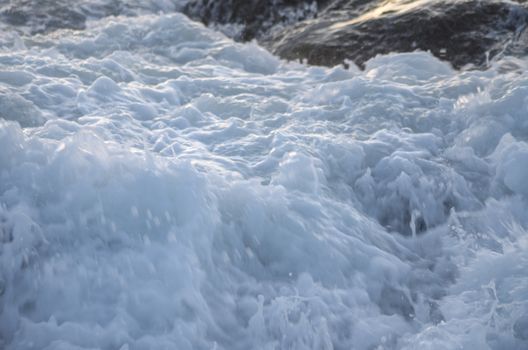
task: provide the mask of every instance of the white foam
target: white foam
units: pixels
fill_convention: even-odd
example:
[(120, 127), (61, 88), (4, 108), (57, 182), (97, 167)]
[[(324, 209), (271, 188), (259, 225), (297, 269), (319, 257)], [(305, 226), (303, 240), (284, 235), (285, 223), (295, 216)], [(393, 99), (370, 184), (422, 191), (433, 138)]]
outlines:
[(281, 61), (254, 44), (238, 44), (178, 14), (117, 17), (90, 22), (88, 30), (27, 37), (7, 32), (1, 39), (0, 75), (0, 346), (7, 349), (374, 349), (523, 349), (528, 345), (524, 328), (528, 314), (527, 237), (527, 130), (526, 70), (503, 70), (495, 65), (487, 71), (457, 72), (426, 52), (381, 56), (368, 62), (366, 70), (312, 67)]

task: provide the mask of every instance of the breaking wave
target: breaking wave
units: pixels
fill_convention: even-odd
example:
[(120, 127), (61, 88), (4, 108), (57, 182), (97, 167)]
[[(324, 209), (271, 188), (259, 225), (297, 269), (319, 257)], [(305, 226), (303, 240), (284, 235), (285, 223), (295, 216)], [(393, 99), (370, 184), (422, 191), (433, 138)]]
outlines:
[(528, 120), (528, 60), (504, 58), (485, 71), (460, 71), (424, 52), (379, 56), (367, 62), (365, 70), (316, 67), (282, 61), (254, 43), (239, 44), (179, 14), (152, 14), (89, 20), (84, 31), (61, 29), (47, 34), (28, 36), (8, 28), (0, 38), (0, 347), (7, 349), (525, 349), (528, 345)]

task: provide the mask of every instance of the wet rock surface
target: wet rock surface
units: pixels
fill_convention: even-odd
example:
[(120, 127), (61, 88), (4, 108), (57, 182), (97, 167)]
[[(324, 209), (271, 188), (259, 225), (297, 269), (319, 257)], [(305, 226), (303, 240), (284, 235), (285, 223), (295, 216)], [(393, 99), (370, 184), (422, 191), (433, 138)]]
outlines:
[(332, 10), (325, 13), (315, 21), (306, 22), (282, 32), (267, 41), (272, 50), (284, 58), (293, 59), (307, 59), (309, 63), (320, 65), (336, 65), (349, 58), (359, 65), (378, 54), (393, 52), (407, 52), (417, 50), (431, 51), (434, 55), (450, 62), (457, 68), (470, 64), (478, 66), (484, 65), (490, 57), (494, 57), (513, 46), (524, 45), (516, 39), (526, 26), (528, 15), (525, 7), (508, 3), (477, 1), (425, 3), (417, 1), (413, 3), (375, 7), (350, 20), (333, 19)]
[(231, 24), (240, 28), (230, 35), (239, 40), (250, 40), (264, 36), (275, 26), (286, 26), (294, 24), (302, 20), (315, 17), (319, 7), (329, 2), (328, 0), (229, 0), (223, 1), (211, 0), (197, 0), (188, 2), (183, 11), (193, 19), (200, 20), (209, 25), (213, 24), (224, 25)]
[(234, 0), (220, 1), (197, 0), (189, 2), (185, 11), (193, 17), (202, 19), (206, 23), (235, 23), (243, 26), (239, 35), (234, 35), (235, 39), (246, 40), (256, 38), (273, 52), (284, 58), (294, 60), (306, 59), (310, 64), (332, 66), (350, 60), (361, 66), (369, 59), (379, 54), (420, 50), (429, 51), (438, 57), (452, 63), (454, 67), (460, 68), (469, 64), (478, 67), (485, 66), (489, 59), (504, 54), (514, 54), (520, 56), (526, 54), (528, 13), (526, 2), (464, 0), (460, 1), (408, 0), (383, 1), (379, 0), (344, 0), (328, 1), (276, 0), (243, 2)]

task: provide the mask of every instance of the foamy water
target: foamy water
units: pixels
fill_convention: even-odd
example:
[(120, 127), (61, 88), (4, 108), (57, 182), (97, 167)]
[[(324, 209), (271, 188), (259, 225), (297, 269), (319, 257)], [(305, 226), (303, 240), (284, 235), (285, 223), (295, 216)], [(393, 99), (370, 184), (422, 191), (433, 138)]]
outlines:
[(370, 59), (365, 70), (313, 67), (281, 61), (254, 43), (238, 44), (177, 13), (91, 20), (83, 31), (60, 30), (45, 35), (27, 36), (6, 28), (0, 39), (0, 348), (11, 349), (524, 349), (528, 348), (528, 60), (506, 58), (484, 71), (457, 71), (427, 53), (394, 54)]

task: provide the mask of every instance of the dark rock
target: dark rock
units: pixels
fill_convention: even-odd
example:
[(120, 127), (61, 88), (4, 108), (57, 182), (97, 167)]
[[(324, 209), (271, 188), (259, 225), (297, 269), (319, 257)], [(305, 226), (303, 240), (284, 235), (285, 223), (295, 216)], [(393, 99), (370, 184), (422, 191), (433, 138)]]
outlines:
[(260, 37), (268, 32), (276, 25), (290, 25), (298, 22), (304, 19), (313, 18), (316, 14), (318, 8), (330, 0), (220, 0), (195, 0), (189, 2), (185, 7), (183, 11), (190, 17), (201, 21), (208, 25), (215, 24), (223, 25), (228, 24), (240, 25), (241, 30), (234, 35), (234, 39), (245, 41)]
[(525, 31), (528, 20), (526, 1), (486, 0), (448, 0), (442, 1), (424, 0), (261, 0), (194, 0), (187, 5), (184, 11), (193, 18), (202, 20), (205, 24), (237, 24), (241, 29), (233, 35), (235, 39), (244, 41), (256, 38), (273, 52), (284, 58), (294, 60), (305, 59), (311, 64), (331, 66), (342, 63), (348, 58), (361, 66), (369, 59), (379, 54), (420, 50), (429, 51), (440, 58), (449, 61), (458, 69), (470, 63), (476, 66), (485, 66), (489, 59), (501, 54), (526, 55), (528, 36)]
[(470, 64), (481, 66), (486, 65), (487, 59), (514, 48), (524, 54), (525, 42), (518, 41), (528, 22), (528, 11), (524, 5), (507, 2), (477, 1), (453, 1), (431, 2), (399, 0), (387, 3), (379, 1), (357, 0), (353, 1), (338, 1), (344, 5), (332, 4), (315, 19), (302, 22), (267, 38), (264, 42), (272, 51), (287, 59), (307, 59), (310, 64), (333, 66), (349, 59), (361, 66), (365, 61), (379, 54), (420, 50), (430, 51), (436, 56), (450, 62), (457, 68)]

